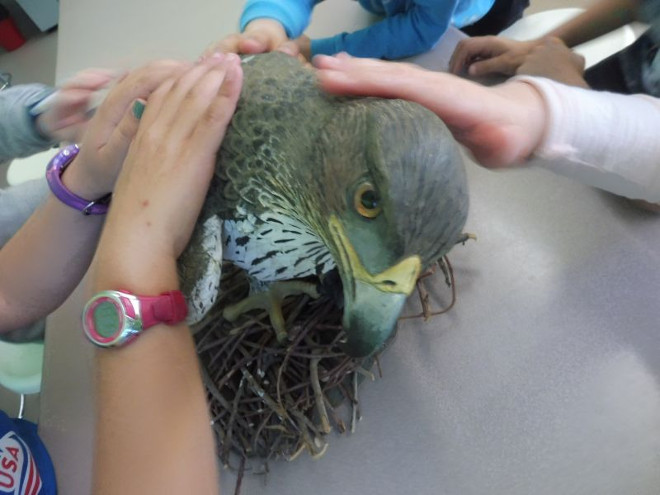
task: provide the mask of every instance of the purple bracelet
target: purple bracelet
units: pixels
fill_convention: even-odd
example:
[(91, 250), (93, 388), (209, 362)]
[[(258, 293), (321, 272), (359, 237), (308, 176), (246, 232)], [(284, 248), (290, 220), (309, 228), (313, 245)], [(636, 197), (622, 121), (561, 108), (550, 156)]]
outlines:
[(56, 154), (49, 163), (46, 170), (46, 178), (52, 192), (60, 201), (76, 210), (81, 211), (83, 215), (99, 215), (107, 213), (111, 196), (110, 193), (97, 200), (90, 201), (82, 198), (71, 192), (62, 182), (61, 177), (65, 170), (79, 152), (79, 147), (76, 145), (69, 145)]

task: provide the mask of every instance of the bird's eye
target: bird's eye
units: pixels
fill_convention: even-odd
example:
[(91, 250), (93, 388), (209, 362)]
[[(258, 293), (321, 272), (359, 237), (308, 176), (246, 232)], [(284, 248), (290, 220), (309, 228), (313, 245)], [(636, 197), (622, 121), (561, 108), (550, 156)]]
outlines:
[(374, 186), (370, 183), (362, 183), (355, 192), (354, 205), (358, 213), (362, 216), (368, 218), (374, 218), (379, 215), (382, 209), (380, 202), (380, 198)]

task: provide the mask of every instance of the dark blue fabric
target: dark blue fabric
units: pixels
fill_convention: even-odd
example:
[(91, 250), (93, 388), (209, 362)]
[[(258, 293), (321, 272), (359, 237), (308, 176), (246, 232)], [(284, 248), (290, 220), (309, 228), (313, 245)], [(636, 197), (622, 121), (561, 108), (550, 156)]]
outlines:
[(53, 465), (44, 445), (38, 435), (36, 425), (25, 420), (9, 418), (4, 412), (0, 411), (0, 495), (17, 493), (23, 495), (55, 495), (57, 491), (56, 479)]
[(660, 98), (660, 0), (644, 0), (640, 7), (640, 18), (650, 26), (633, 44), (607, 58), (585, 71), (585, 81), (594, 89), (627, 94), (646, 94)]
[(592, 89), (615, 92), (625, 94), (646, 94), (660, 98), (660, 86), (657, 75), (660, 71), (658, 49), (658, 45), (647, 30), (633, 44), (598, 63), (585, 71), (585, 80)]

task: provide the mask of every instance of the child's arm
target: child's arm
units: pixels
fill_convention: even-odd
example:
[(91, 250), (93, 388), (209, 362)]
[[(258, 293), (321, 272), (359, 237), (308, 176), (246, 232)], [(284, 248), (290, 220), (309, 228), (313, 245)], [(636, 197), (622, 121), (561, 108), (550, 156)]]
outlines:
[[(88, 106), (94, 94), (110, 82), (114, 76), (108, 71), (96, 69), (88, 69), (77, 74), (58, 90), (39, 84), (20, 85), (3, 90), (0, 95), (0, 161), (23, 157), (45, 150), (61, 141), (79, 142), (88, 121)], [(40, 106), (45, 106), (42, 110), (36, 111)], [(49, 105), (43, 105), (47, 100)]]
[(315, 63), (322, 88), (334, 94), (401, 98), (416, 102), (430, 109), (444, 121), (457, 139), (469, 149), (480, 163), (490, 168), (503, 168), (523, 164), (538, 164), (587, 184), (632, 198), (641, 198), (651, 202), (660, 202), (660, 142), (655, 134), (660, 118), (660, 99), (644, 95), (623, 95), (567, 86), (545, 79), (525, 76), (494, 87), (487, 87), (449, 74), (424, 70), (418, 66), (344, 57), (316, 57)]
[(581, 14), (537, 39), (528, 41), (516, 41), (494, 36), (478, 37), (462, 40), (457, 47), (450, 62), (450, 72), (460, 73), (466, 70), (473, 76), (482, 76), (495, 73), (514, 75), (529, 53), (546, 38), (558, 38), (568, 46), (572, 47), (598, 37), (635, 20), (643, 0), (599, 0)]
[(39, 106), (35, 106), (32, 110), (37, 114), (35, 122), (38, 131), (43, 135), (59, 142), (81, 142), (91, 114), (90, 109), (95, 93), (107, 86), (118, 75), (111, 71), (100, 69), (88, 69), (78, 73), (47, 99), (50, 101), (42, 100), (43, 108), (37, 111)]
[(205, 53), (210, 56), (213, 52), (234, 53), (262, 53), (272, 51), (291, 39), (298, 38), (308, 26), (314, 6), (322, 0), (248, 0), (241, 15), (240, 22), (240, 32), (231, 34), (227, 36), (207, 49)]
[(311, 55), (322, 54), (335, 54), (341, 52), (347, 52), (353, 56), (390, 59), (398, 59), (418, 54), (431, 49), (449, 26), (455, 2), (448, 2), (443, 8), (438, 8), (437, 2), (426, 1), (415, 3), (407, 12), (385, 18), (381, 21), (366, 28), (350, 33), (344, 33), (328, 38), (311, 40)]
[(279, 22), (284, 28), (289, 38), (292, 39), (299, 37), (308, 26), (314, 6), (322, 0), (248, 0), (243, 10), (240, 20), (240, 30), (244, 31), (249, 23), (256, 19), (264, 18), (273, 19)]
[[(108, 216), (90, 278), (93, 290), (124, 289), (146, 297), (179, 288), (176, 260), (188, 242), (214, 172), (215, 156), (236, 106), (242, 83), (242, 74), (238, 57), (211, 57), (161, 86), (150, 96), (136, 135), (117, 181), (113, 206)], [(206, 494), (219, 495), (220, 489), (213, 434), (194, 343), (188, 328), (183, 322), (172, 327), (160, 322), (125, 348), (99, 350), (96, 355), (96, 408), (93, 491), (97, 495)]]
[(545, 37), (556, 37), (560, 39), (569, 47), (573, 47), (608, 33), (635, 20), (642, 0), (601, 0), (590, 7), (581, 14), (548, 33)]
[(558, 38), (545, 38), (527, 55), (523, 63), (517, 70), (518, 75), (529, 75), (549, 78), (553, 80), (565, 84), (585, 88), (590, 88), (584, 77), (585, 67), (585, 58), (569, 48)]
[[(92, 258), (103, 222), (103, 215), (85, 215), (64, 203), (50, 193), (46, 200), (0, 251), (0, 333), (23, 327), (46, 316), (63, 302), (83, 277)], [(80, 152), (60, 177), (66, 189), (82, 198), (96, 200), (111, 191), (137, 126), (137, 120), (129, 111), (136, 98), (146, 99), (161, 81), (188, 66), (184, 63), (164, 61), (151, 64), (127, 76), (109, 95), (96, 113), (82, 143)]]

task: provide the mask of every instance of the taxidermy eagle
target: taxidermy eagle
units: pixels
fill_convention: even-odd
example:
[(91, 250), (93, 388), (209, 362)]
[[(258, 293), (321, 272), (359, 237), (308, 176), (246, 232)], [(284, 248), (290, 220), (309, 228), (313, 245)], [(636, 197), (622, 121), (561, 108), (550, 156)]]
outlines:
[(279, 52), (243, 58), (244, 84), (238, 107), (217, 157), (216, 172), (192, 240), (179, 261), (183, 289), (188, 297), (191, 324), (201, 320), (217, 299), (223, 259), (243, 268), (250, 277), (252, 290), (248, 298), (223, 312), (226, 319), (236, 318), (242, 312), (257, 308), (267, 309), (280, 341), (287, 337), (280, 303), (285, 296), (304, 292), (315, 296), (317, 285), (299, 280), (312, 276), (322, 279), (335, 268), (342, 283), (344, 350), (353, 356), (367, 356), (379, 350), (392, 334), (406, 298), (412, 292), (420, 272), (440, 258), (461, 239), (468, 208), (467, 183), (460, 149), (441, 119), (421, 106), (407, 101), (372, 98), (343, 98), (330, 96), (318, 88), (313, 71), (295, 59)]

